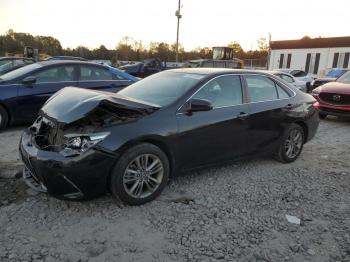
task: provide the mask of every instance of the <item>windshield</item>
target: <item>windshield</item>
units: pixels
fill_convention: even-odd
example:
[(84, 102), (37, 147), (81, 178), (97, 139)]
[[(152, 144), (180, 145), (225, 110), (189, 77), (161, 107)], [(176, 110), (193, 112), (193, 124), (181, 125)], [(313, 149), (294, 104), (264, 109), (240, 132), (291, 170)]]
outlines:
[(16, 78), (28, 73), (38, 68), (42, 67), (42, 66), (36, 63), (35, 63), (17, 69), (7, 73), (1, 76), (1, 79), (6, 81), (15, 79)]
[(326, 75), (326, 77), (338, 78), (339, 77), (345, 73), (346, 71), (347, 73), (347, 70), (339, 69), (333, 69), (329, 71)]
[(350, 71), (348, 71), (348, 72), (339, 77), (336, 81), (337, 82), (341, 82), (350, 83)]
[(200, 81), (204, 76), (204, 75), (179, 72), (173, 72), (166, 71), (150, 76), (131, 85), (118, 92), (118, 94), (157, 105), (161, 107), (167, 106), (174, 102)]

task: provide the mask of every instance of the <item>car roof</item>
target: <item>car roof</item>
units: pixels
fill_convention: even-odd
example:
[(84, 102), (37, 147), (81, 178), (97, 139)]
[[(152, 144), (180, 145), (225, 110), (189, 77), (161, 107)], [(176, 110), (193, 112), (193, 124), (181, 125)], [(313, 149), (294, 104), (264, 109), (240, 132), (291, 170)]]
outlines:
[(213, 75), (228, 74), (232, 73), (237, 74), (260, 74), (271, 75), (271, 71), (261, 70), (239, 69), (219, 68), (218, 68), (178, 68), (180, 69), (175, 69), (165, 70), (167, 71), (185, 73), (194, 74), (209, 75), (207, 76)]
[(25, 60), (23, 59), (34, 60), (32, 58), (20, 57), (0, 57), (0, 60)]
[(283, 74), (287, 75), (292, 76), (291, 74), (285, 71), (276, 70), (278, 71), (274, 70), (272, 71), (268, 71), (268, 73), (273, 74)]
[(36, 62), (42, 66), (54, 65), (59, 64), (76, 64), (89, 65), (100, 66), (104, 66), (104, 65), (93, 62), (86, 61), (74, 60), (43, 60), (45, 61)]

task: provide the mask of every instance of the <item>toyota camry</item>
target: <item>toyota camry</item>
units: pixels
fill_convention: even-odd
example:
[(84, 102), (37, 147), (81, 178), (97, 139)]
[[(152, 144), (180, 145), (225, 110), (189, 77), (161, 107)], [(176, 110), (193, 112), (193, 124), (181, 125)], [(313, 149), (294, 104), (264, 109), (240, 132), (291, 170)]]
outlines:
[(303, 145), (315, 135), (319, 122), (317, 103), (312, 96), (304, 93), (277, 77), (265, 72), (244, 70), (203, 68), (201, 69), (179, 69), (164, 71), (146, 78), (127, 87), (116, 94), (99, 91), (69, 87), (63, 89), (51, 97), (42, 108), (37, 119), (22, 135), (20, 143), (20, 153), (25, 166), (23, 177), (27, 184), (37, 190), (47, 192), (55, 197), (69, 199), (89, 199), (110, 192), (126, 203), (132, 205), (139, 205), (155, 199), (162, 191), (171, 177), (182, 172), (248, 157), (266, 155), (273, 156), (280, 161), (288, 163), (296, 160), (302, 152)]

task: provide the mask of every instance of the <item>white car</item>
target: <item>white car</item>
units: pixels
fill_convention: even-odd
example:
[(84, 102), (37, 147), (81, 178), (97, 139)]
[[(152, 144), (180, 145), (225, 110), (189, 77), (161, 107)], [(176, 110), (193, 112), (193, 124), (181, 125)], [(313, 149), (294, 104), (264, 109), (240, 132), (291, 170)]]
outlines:
[(309, 89), (311, 85), (311, 83), (314, 79), (311, 75), (306, 73), (305, 71), (294, 69), (279, 69), (278, 71), (292, 75), (295, 78), (300, 81), (305, 82), (307, 89)]
[(304, 92), (307, 92), (308, 90), (307, 82), (299, 80), (299, 79), (290, 74), (280, 71), (271, 71), (270, 73), (276, 76), (277, 76), (282, 79), (298, 88), (300, 90)]

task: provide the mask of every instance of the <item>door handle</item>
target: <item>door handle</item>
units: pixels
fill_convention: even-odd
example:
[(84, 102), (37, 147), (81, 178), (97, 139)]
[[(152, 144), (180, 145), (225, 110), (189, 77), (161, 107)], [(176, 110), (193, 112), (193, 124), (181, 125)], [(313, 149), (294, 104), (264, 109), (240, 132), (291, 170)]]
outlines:
[(284, 108), (289, 110), (292, 109), (293, 109), (293, 105), (291, 104), (289, 104), (284, 107)]
[(244, 112), (240, 112), (240, 113), (237, 117), (238, 119), (243, 120), (245, 120), (248, 116), (249, 118), (249, 114)]

